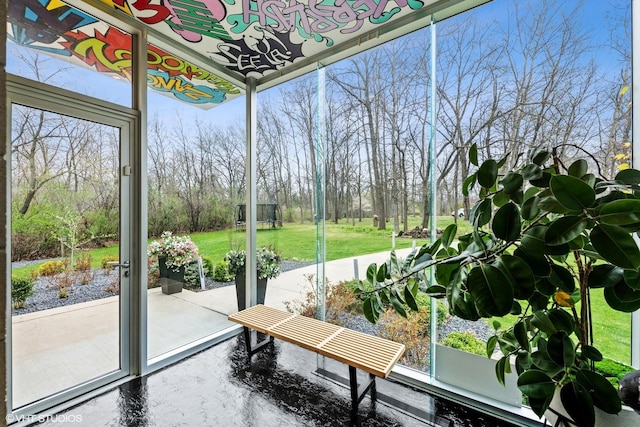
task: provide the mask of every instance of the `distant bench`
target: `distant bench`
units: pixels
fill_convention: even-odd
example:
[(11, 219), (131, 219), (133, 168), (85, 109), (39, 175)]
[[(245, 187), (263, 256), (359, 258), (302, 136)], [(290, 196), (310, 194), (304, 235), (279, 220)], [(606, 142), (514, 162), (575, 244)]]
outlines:
[[(257, 305), (229, 316), (229, 320), (244, 325), (245, 341), (249, 357), (271, 342), (274, 337), (299, 346), (348, 365), (349, 369), (350, 387), (353, 411), (356, 411), (359, 403), (370, 389), (372, 402), (376, 400), (375, 376), (386, 378), (405, 350), (405, 346), (382, 338), (351, 330), (315, 319), (261, 305)], [(271, 337), (251, 348), (250, 329), (269, 335)], [(356, 368), (369, 373), (369, 381), (359, 389), (357, 381)]]

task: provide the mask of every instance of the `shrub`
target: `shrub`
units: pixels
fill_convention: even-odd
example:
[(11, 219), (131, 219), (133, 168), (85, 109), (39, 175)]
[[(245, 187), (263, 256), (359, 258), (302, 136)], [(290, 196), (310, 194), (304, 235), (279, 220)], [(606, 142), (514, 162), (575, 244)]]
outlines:
[(595, 363), (595, 371), (603, 376), (607, 379), (613, 384), (617, 390), (619, 386), (619, 380), (625, 375), (635, 370), (630, 366), (623, 363), (619, 362), (606, 358), (602, 359), (604, 360)]
[[(427, 309), (422, 314), (427, 317), (426, 322), (430, 324), (430, 298), (426, 293), (419, 292), (416, 297), (416, 302), (419, 308), (423, 308)], [(437, 304), (438, 309), (437, 318), (438, 326), (442, 326), (449, 316), (449, 312), (447, 307), (445, 303), (438, 299)]]
[(198, 264), (196, 263), (192, 263), (185, 266), (184, 278), (184, 282), (185, 286), (190, 287), (200, 287), (200, 278)]
[(422, 307), (418, 312), (413, 312), (409, 313), (407, 318), (401, 317), (391, 309), (386, 310), (380, 317), (380, 327), (378, 331), (379, 336), (405, 345), (406, 349), (401, 361), (405, 365), (418, 369), (425, 369), (429, 364), (430, 345), (428, 316), (425, 316), (426, 307)]
[(216, 281), (222, 282), (226, 282), (230, 281), (234, 279), (234, 275), (229, 271), (229, 263), (224, 260), (217, 263), (213, 271), (212, 278)]
[(148, 260), (147, 279), (148, 277), (148, 289), (154, 288), (160, 286), (159, 279), (159, 265), (156, 257), (152, 257), (154, 258), (149, 257)]
[[(353, 288), (357, 285), (355, 281), (349, 282), (340, 282), (336, 284), (332, 284), (327, 280), (325, 285), (326, 297), (326, 320), (331, 323), (344, 326), (345, 315), (352, 314), (361, 314), (362, 302), (354, 295)], [(303, 300), (293, 302), (285, 301), (284, 303), (287, 310), (291, 312), (295, 312), (303, 316), (312, 317), (316, 317), (316, 310), (315, 275), (309, 274), (304, 276), (311, 288), (306, 294)]]
[(91, 270), (92, 260), (91, 254), (90, 256), (88, 253), (77, 258), (75, 264), (75, 270), (78, 271), (82, 272), (86, 272)]
[(67, 261), (53, 260), (55, 261), (49, 261), (45, 262), (39, 266), (38, 271), (40, 276), (52, 276), (61, 273), (65, 271), (67, 265)]
[(119, 275), (115, 275), (108, 278), (107, 285), (105, 288), (105, 291), (115, 295), (119, 294), (120, 277)]
[(442, 345), (461, 350), (467, 352), (480, 355), (486, 355), (486, 344), (480, 340), (473, 334), (470, 332), (464, 332), (456, 331), (451, 333), (444, 338), (441, 343)]
[(33, 289), (35, 282), (32, 278), (27, 278), (12, 276), (11, 281), (12, 288), (11, 289), (11, 295), (12, 305), (14, 309), (19, 308), (24, 308), (26, 305), (26, 299), (34, 293)]
[(207, 277), (211, 277), (215, 274), (215, 269), (212, 261), (210, 258), (202, 257), (202, 263), (204, 271), (204, 275)]

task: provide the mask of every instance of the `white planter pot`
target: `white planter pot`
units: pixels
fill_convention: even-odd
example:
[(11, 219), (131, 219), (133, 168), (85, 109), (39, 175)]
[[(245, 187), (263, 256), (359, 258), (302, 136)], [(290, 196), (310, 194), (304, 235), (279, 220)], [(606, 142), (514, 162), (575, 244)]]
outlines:
[[(635, 412), (632, 408), (623, 405), (620, 414), (609, 414), (594, 406), (595, 414), (595, 427), (636, 427), (640, 426), (640, 415)], [(547, 421), (547, 425), (563, 427), (580, 427), (569, 416), (562, 405), (560, 395), (560, 389), (557, 388), (549, 408), (545, 413), (545, 417)]]

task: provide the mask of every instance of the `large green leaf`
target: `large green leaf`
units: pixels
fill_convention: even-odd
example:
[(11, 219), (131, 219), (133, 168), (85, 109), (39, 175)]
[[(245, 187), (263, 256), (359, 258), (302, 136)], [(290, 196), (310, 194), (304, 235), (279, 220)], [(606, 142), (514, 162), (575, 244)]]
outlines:
[(518, 239), (521, 229), (521, 224), (519, 210), (517, 206), (511, 202), (498, 209), (494, 216), (492, 224), (492, 229), (496, 237), (506, 241), (514, 241)]
[(549, 265), (542, 252), (539, 253), (531, 252), (522, 248), (519, 248), (514, 251), (514, 255), (526, 262), (537, 277), (548, 277), (551, 273), (551, 269)]
[(586, 160), (582, 159), (578, 159), (569, 166), (568, 171), (568, 175), (578, 178), (582, 178), (588, 171), (588, 164)]
[(396, 313), (405, 318), (407, 318), (407, 314), (402, 302), (399, 297), (398, 292), (394, 289), (390, 292), (389, 299)]
[(498, 174), (498, 165), (495, 159), (488, 159), (480, 166), (477, 172), (478, 183), (485, 188), (490, 188), (494, 186), (496, 182)]
[(576, 382), (572, 382), (564, 385), (560, 392), (562, 404), (569, 416), (575, 421), (576, 426), (593, 427), (595, 423), (595, 413), (592, 399), (587, 389)]
[(540, 179), (542, 176), (542, 170), (539, 165), (533, 164), (527, 164), (522, 170), (522, 174), (524, 179), (529, 180), (533, 180)]
[(526, 325), (524, 321), (518, 321), (513, 328), (514, 336), (516, 337), (517, 341), (522, 348), (526, 351), (530, 351), (530, 345), (528, 337)]
[(377, 270), (377, 266), (375, 263), (371, 264), (370, 264), (367, 270), (366, 276), (368, 281), (375, 286), (377, 282), (376, 279)]
[(634, 224), (640, 222), (640, 200), (636, 199), (621, 199), (612, 201), (602, 206), (599, 213), (599, 217), (601, 221), (607, 224), (624, 225)]
[(622, 280), (625, 270), (610, 264), (599, 264), (594, 266), (587, 279), (587, 283), (590, 288), (600, 288), (613, 286)]
[(531, 155), (531, 162), (535, 164), (540, 166), (544, 164), (551, 156), (551, 153), (545, 149), (537, 148)]
[(501, 181), (503, 187), (503, 191), (507, 194), (512, 194), (522, 189), (523, 183), (524, 181), (523, 176), (518, 173), (509, 171), (504, 177)]
[(442, 240), (442, 244), (444, 248), (449, 248), (451, 244), (455, 238), (457, 233), (457, 226), (455, 223), (448, 226), (447, 226), (443, 233), (441, 238)]
[(474, 299), (479, 312), (484, 315), (497, 316), (504, 316), (510, 312), (514, 295), (510, 280), (496, 267), (489, 265), (482, 265), (473, 268), (470, 272), (467, 278), (467, 285), (470, 292)]
[(564, 331), (567, 335), (571, 335), (575, 328), (575, 321), (571, 314), (564, 310), (560, 308), (556, 308), (548, 311), (547, 315), (549, 320), (557, 331)]
[(369, 297), (364, 301), (363, 306), (363, 313), (366, 319), (370, 322), (375, 324), (378, 320), (380, 314), (377, 309), (373, 297)]
[(470, 223), (471, 223), (478, 227), (481, 227), (489, 223), (491, 219), (492, 209), (492, 203), (490, 199), (484, 199), (476, 204), (475, 204), (470, 213)]
[(567, 293), (571, 294), (575, 289), (575, 279), (572, 273), (566, 268), (562, 266), (554, 263), (551, 267), (552, 271), (549, 277), (549, 281), (557, 288)]
[[(566, 255), (569, 251), (569, 244), (560, 244), (553, 246), (547, 244), (545, 239), (548, 226), (540, 225), (531, 228), (525, 232), (522, 238), (522, 243), (521, 248), (534, 257), (541, 257), (545, 254), (550, 255)], [(534, 269), (537, 275), (540, 275), (538, 271)]]
[(410, 287), (408, 286), (404, 288), (404, 295), (405, 301), (407, 305), (410, 309), (414, 311), (418, 311), (419, 308), (416, 301), (415, 296), (411, 291)]
[(469, 162), (475, 166), (478, 166), (478, 156), (477, 143), (476, 145), (475, 143), (470, 146), (469, 151)]
[(476, 172), (466, 178), (463, 183), (462, 188), (462, 192), (465, 197), (468, 197), (470, 189), (471, 189), (476, 181), (477, 177), (477, 176)]
[(640, 184), (640, 171), (633, 169), (626, 169), (626, 170), (619, 171), (614, 180), (622, 182), (628, 185), (636, 185)]
[(536, 196), (530, 198), (525, 201), (522, 206), (521, 212), (521, 216), (526, 220), (533, 220), (540, 212), (539, 202), (539, 198), (536, 194)]
[(497, 259), (495, 264), (511, 281), (514, 294), (514, 298), (522, 300), (529, 298), (533, 293), (535, 289), (535, 277), (530, 267), (525, 261), (518, 257), (510, 255), (502, 255)]
[(538, 206), (541, 210), (554, 213), (563, 214), (570, 212), (571, 210), (567, 208), (563, 205), (552, 195), (548, 195), (540, 198)]
[(600, 224), (593, 228), (590, 236), (593, 247), (599, 253), (601, 257), (613, 264), (623, 268), (637, 270), (640, 266), (640, 251), (633, 237), (626, 231), (619, 226)]
[(377, 272), (376, 276), (376, 280), (380, 283), (380, 282), (384, 282), (388, 277), (388, 270), (387, 263), (382, 263), (384, 264), (381, 264)]
[(606, 302), (614, 309), (622, 312), (631, 313), (639, 309), (640, 309), (640, 290), (636, 290), (628, 287), (624, 281), (611, 287), (605, 288), (604, 293)]
[(476, 306), (471, 295), (466, 292), (463, 297), (456, 300), (455, 304), (452, 305), (452, 312), (454, 315), (466, 320), (476, 321), (480, 319), (480, 316), (476, 308)]
[(640, 290), (640, 272), (632, 270), (624, 270), (623, 277), (624, 281), (627, 285), (630, 288), (634, 290)]
[(523, 394), (536, 399), (545, 399), (554, 394), (555, 384), (549, 376), (543, 372), (535, 370), (529, 370), (522, 373), (518, 378), (517, 385)]
[(577, 211), (591, 207), (595, 201), (595, 191), (587, 184), (578, 178), (566, 175), (558, 175), (552, 177), (550, 181), (550, 188), (554, 197), (561, 205), (570, 210)]
[(548, 340), (547, 351), (550, 358), (557, 364), (566, 368), (572, 367), (575, 362), (575, 356), (574, 345), (571, 339), (564, 331), (560, 331), (551, 335)]
[(551, 335), (557, 332), (556, 326), (546, 313), (539, 311), (535, 311), (531, 320), (532, 325), (539, 329), (547, 335)]
[(576, 377), (577, 382), (590, 392), (593, 401), (596, 406), (605, 412), (612, 414), (617, 414), (621, 409), (621, 401), (617, 391), (611, 383), (606, 378), (599, 374), (590, 370), (582, 369), (577, 372)]
[(584, 231), (587, 226), (587, 220), (579, 216), (568, 215), (568, 216), (561, 217), (553, 221), (548, 227), (545, 234), (545, 244), (553, 246), (565, 244), (570, 242), (580, 235)]

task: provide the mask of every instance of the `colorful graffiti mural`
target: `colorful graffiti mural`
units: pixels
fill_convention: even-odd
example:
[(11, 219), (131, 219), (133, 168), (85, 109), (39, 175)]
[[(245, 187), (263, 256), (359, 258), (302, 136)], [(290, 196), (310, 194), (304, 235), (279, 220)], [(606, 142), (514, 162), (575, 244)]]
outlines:
[[(15, 43), (53, 55), (60, 56), (77, 64), (94, 69), (99, 72), (116, 75), (131, 82), (132, 62), (132, 40), (131, 36), (57, 0), (11, 0), (8, 21), (8, 39)], [(241, 92), (236, 86), (206, 70), (152, 45), (148, 45), (148, 70), (147, 79), (149, 87), (158, 92), (203, 108), (210, 108)], [(126, 11), (128, 6), (123, 1), (119, 6)]]
[(101, 0), (107, 4), (165, 33), (170, 30), (187, 42), (200, 44), (197, 49), (230, 70), (247, 76), (260, 77), (270, 72), (280, 70), (300, 58), (307, 57), (347, 39), (352, 34), (367, 26), (372, 28), (388, 21), (397, 15), (422, 8), (425, 2), (417, 0), (279, 0)]
[[(349, 40), (357, 32), (372, 30), (377, 26), (413, 12), (437, 0), (101, 0), (119, 13), (126, 14), (226, 68), (237, 81), (245, 77), (259, 78), (273, 72), (281, 71), (298, 60), (316, 55), (327, 49)], [(8, 31), (10, 41), (52, 54), (62, 55), (102, 72), (114, 73), (124, 78), (130, 78), (131, 58), (131, 37), (67, 5), (61, 0), (10, 0)], [(149, 88), (201, 106), (219, 103), (240, 92), (240, 88), (227, 81), (224, 76), (216, 76), (157, 47), (149, 46)]]

